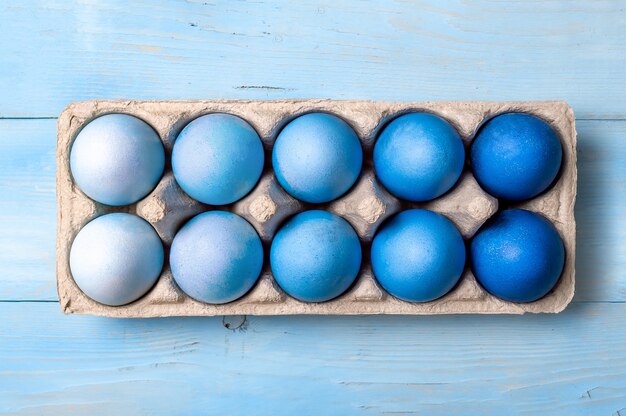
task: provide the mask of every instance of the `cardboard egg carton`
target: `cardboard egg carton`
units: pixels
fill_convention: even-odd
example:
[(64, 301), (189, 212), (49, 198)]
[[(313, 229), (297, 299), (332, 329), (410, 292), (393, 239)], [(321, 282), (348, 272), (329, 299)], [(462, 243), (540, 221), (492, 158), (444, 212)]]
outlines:
[[(472, 313), (490, 314), (553, 313), (562, 311), (572, 299), (574, 292), (575, 229), (574, 206), (576, 191), (576, 136), (573, 112), (565, 102), (423, 102), (338, 101), (321, 99), (267, 101), (225, 100), (191, 101), (89, 101), (70, 104), (58, 119), (57, 175), (58, 230), (57, 235), (57, 284), (61, 308), (66, 313), (91, 314), (115, 317), (317, 314), (449, 314)], [(372, 274), (369, 256), (370, 243), (377, 228), (385, 219), (402, 210), (416, 207), (429, 209), (445, 215), (455, 223), (466, 241), (499, 209), (499, 201), (482, 190), (467, 167), (453, 189), (441, 197), (427, 203), (411, 203), (397, 199), (386, 191), (375, 177), (372, 162), (373, 145), (382, 128), (397, 115), (413, 111), (426, 111), (443, 117), (457, 129), (466, 147), (466, 154), (478, 128), (493, 116), (507, 112), (524, 112), (533, 114), (548, 122), (558, 134), (563, 146), (563, 161), (558, 179), (548, 191), (532, 200), (507, 206), (528, 209), (542, 214), (552, 221), (563, 239), (566, 255), (563, 273), (555, 288), (544, 297), (532, 303), (516, 303), (504, 301), (489, 294), (478, 284), (469, 267), (469, 260), (457, 287), (441, 298), (427, 303), (411, 303), (400, 300), (385, 292)], [(227, 210), (242, 216), (253, 225), (264, 243), (265, 263), (259, 280), (249, 293), (237, 300), (223, 305), (204, 304), (189, 297), (174, 283), (167, 259), (172, 238), (185, 222), (196, 214), (213, 209)], [(91, 200), (73, 183), (69, 165), (71, 144), (82, 127), (91, 120), (106, 113), (127, 113), (146, 121), (157, 131), (163, 142), (166, 154), (165, 173), (156, 188), (139, 203), (124, 207), (110, 207)], [(95, 217), (112, 212), (130, 212), (143, 218), (153, 225), (164, 243), (166, 259), (162, 273), (154, 287), (139, 300), (124, 306), (106, 306), (87, 297), (74, 282), (69, 267), (69, 255), (72, 242), (80, 229)], [(169, 162), (174, 141), (184, 126), (197, 117), (211, 112), (226, 112), (242, 117), (258, 131), (266, 151), (266, 164), (260, 181), (247, 196), (233, 204), (217, 207), (202, 204), (188, 197), (175, 182)], [(305, 303), (292, 298), (282, 291), (272, 276), (268, 260), (269, 246), (277, 230), (290, 216), (307, 209), (324, 209), (340, 215), (351, 223), (362, 241), (363, 253), (362, 267), (354, 285), (340, 297), (324, 303)], [(338, 199), (325, 204), (306, 204), (288, 195), (277, 182), (271, 167), (271, 147), (281, 128), (297, 116), (312, 111), (330, 112), (341, 117), (354, 128), (363, 145), (364, 163), (360, 177), (350, 191)]]

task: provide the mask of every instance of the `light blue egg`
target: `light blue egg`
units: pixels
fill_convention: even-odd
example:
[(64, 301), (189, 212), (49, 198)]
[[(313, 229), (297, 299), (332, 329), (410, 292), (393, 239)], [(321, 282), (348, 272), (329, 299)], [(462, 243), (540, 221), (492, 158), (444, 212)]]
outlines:
[(387, 292), (400, 299), (411, 302), (424, 302), (434, 300), (443, 296), (455, 286), (463, 272), (466, 258), (466, 251), (463, 239), (454, 224), (442, 215), (426, 210), (414, 209), (399, 213), (383, 224), (373, 239), (371, 250), (371, 259), (373, 272), (377, 280)]
[(176, 138), (172, 154), (172, 169), (177, 182), (185, 192), (193, 198), (206, 204), (217, 205), (229, 204), (240, 199), (250, 192), (261, 176), (264, 162), (264, 149), (259, 136), (252, 126), (242, 119), (234, 115), (219, 113), (203, 115), (189, 123)]
[(221, 304), (233, 301), (243, 296), (254, 286), (260, 274), (263, 263), (263, 249), (260, 238), (254, 229), (246, 220), (232, 213), (223, 211), (209, 211), (196, 216), (184, 225), (175, 236), (171, 246), (170, 257), (171, 270), (176, 283), (187, 295), (199, 301), (212, 304)]
[(91, 298), (100, 303), (113, 306), (123, 305), (137, 300), (149, 291), (157, 280), (163, 267), (164, 255), (162, 243), (153, 227), (143, 219), (134, 215), (125, 213), (113, 213), (98, 217), (90, 222), (81, 229), (72, 243), (70, 255), (70, 268), (73, 279), (82, 291)]
[(273, 274), (280, 287), (291, 296), (304, 302), (321, 302), (330, 300), (342, 294), (352, 285), (358, 274), (361, 263), (361, 248), (358, 236), (348, 222), (342, 218), (326, 211), (313, 210), (298, 214), (288, 221), (277, 233), (272, 243), (270, 255), (270, 263)]
[(345, 121), (333, 115), (324, 113), (309, 113), (295, 119), (285, 126), (278, 136), (274, 145), (272, 157), (274, 170), (279, 183), (289, 194), (302, 201), (313, 203), (321, 203), (333, 200), (344, 194), (354, 184), (360, 173), (363, 159), (362, 147), (356, 133)]
[(397, 197), (414, 202), (431, 200), (440, 196), (453, 187), (463, 170), (465, 153), (463, 144), (457, 131), (443, 119), (432, 114), (416, 112), (397, 117), (383, 129), (375, 144), (373, 158), (376, 175), (387, 190)]
[(488, 193), (499, 198), (515, 201), (530, 199), (544, 191), (552, 184), (560, 169), (562, 157), (562, 145), (554, 130), (546, 122), (532, 115), (521, 113), (509, 113), (497, 116), (487, 122), (480, 130), (471, 147), (471, 163), (475, 178)]
[(553, 224), (541, 215), (523, 209), (509, 209), (501, 212), (481, 228), (471, 243), (472, 270), (477, 280), (487, 291), (502, 299), (515, 302), (531, 302), (545, 296), (556, 284), (563, 270), (565, 254), (563, 242)]
[(124, 114), (108, 114), (97, 118), (87, 124), (79, 133), (73, 143), (70, 155), (70, 168), (74, 181), (85, 194), (97, 202), (113, 206), (127, 205), (136, 202), (146, 196), (157, 184), (163, 174), (165, 158), (162, 142), (156, 132), (145, 122), (135, 117)]

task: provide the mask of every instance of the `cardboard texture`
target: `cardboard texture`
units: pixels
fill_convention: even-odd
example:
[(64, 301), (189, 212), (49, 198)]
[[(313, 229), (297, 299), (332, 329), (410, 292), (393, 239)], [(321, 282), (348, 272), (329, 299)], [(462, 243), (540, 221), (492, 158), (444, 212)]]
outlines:
[[(89, 314), (116, 317), (200, 316), (223, 315), (346, 314), (447, 314), (472, 313), (490, 314), (553, 313), (563, 311), (574, 295), (575, 226), (574, 207), (576, 192), (576, 136), (573, 111), (565, 102), (424, 102), (337, 101), (321, 99), (268, 101), (226, 100), (191, 101), (89, 101), (70, 104), (59, 117), (57, 149), (57, 192), (58, 214), (57, 247), (57, 285), (61, 308), (66, 313)], [(541, 213), (554, 223), (565, 244), (566, 256), (563, 273), (555, 288), (540, 300), (529, 303), (514, 303), (501, 300), (487, 293), (476, 281), (468, 265), (457, 286), (441, 299), (424, 303), (408, 303), (387, 294), (376, 282), (369, 263), (369, 244), (378, 226), (388, 217), (404, 209), (417, 207), (430, 209), (445, 215), (456, 224), (466, 241), (498, 210), (498, 200), (482, 190), (467, 167), (455, 187), (441, 198), (425, 203), (408, 203), (391, 196), (375, 178), (371, 158), (373, 145), (380, 130), (396, 116), (412, 111), (427, 111), (443, 117), (457, 129), (468, 149), (479, 127), (493, 116), (507, 112), (526, 112), (541, 117), (555, 129), (563, 145), (563, 161), (558, 180), (548, 191), (530, 201), (509, 205)], [(167, 260), (170, 244), (177, 230), (194, 215), (214, 208), (193, 200), (180, 189), (173, 176), (169, 162), (174, 141), (184, 126), (198, 116), (214, 112), (226, 112), (242, 117), (258, 131), (266, 150), (266, 165), (262, 178), (250, 194), (233, 204), (216, 208), (231, 211), (245, 218), (254, 226), (264, 243), (266, 259), (261, 276), (251, 291), (242, 298), (224, 305), (210, 305), (193, 300), (179, 289), (172, 277)], [(162, 139), (166, 153), (165, 173), (157, 187), (143, 200), (127, 207), (111, 207), (94, 202), (79, 190), (72, 180), (69, 164), (71, 144), (82, 127), (94, 118), (109, 113), (124, 113), (136, 116), (150, 124)], [(154, 226), (164, 243), (166, 259), (162, 274), (153, 288), (139, 300), (124, 306), (105, 306), (87, 297), (74, 282), (69, 267), (69, 255), (72, 242), (81, 227), (96, 217), (111, 212), (130, 212), (144, 218)], [(324, 303), (303, 303), (285, 294), (273, 279), (267, 258), (272, 237), (283, 222), (294, 214), (312, 208), (328, 210), (348, 219), (363, 242), (363, 261), (360, 273), (354, 285), (340, 297)], [(308, 205), (289, 196), (276, 181), (271, 168), (271, 147), (280, 129), (298, 115), (313, 111), (330, 112), (343, 118), (354, 128), (364, 147), (364, 164), (359, 180), (345, 196), (326, 204)]]

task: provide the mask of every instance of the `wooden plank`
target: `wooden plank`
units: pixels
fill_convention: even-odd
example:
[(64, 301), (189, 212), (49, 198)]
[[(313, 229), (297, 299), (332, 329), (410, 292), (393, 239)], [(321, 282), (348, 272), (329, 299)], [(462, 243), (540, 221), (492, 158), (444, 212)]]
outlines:
[[(56, 224), (55, 189), (55, 120), (0, 120), (0, 227), (3, 231), (0, 235), (0, 300), (56, 300), (55, 273), (55, 228)], [(579, 301), (626, 301), (626, 253), (623, 249), (626, 239), (626, 193), (623, 188), (626, 181), (626, 121), (579, 121), (577, 126), (579, 138), (579, 190), (576, 211), (578, 229), (577, 248), (577, 293), (575, 299)]]
[[(127, 320), (61, 315), (57, 303), (2, 303), (0, 326), (0, 411), (15, 415), (72, 414), (233, 414), (292, 415), (296, 413), (342, 415), (350, 414), (507, 415), (565, 414), (584, 415), (617, 414), (626, 411), (626, 304), (576, 304), (560, 315), (514, 316), (362, 317), (249, 317), (240, 329), (226, 329), (219, 318)], [(235, 318), (227, 324), (239, 325)]]
[(0, 38), (0, 117), (56, 116), (68, 102), (93, 98), (182, 99), (205, 98), (260, 98), (311, 97), (406, 100), (508, 100), (567, 99), (580, 118), (625, 118), (626, 62), (626, 9), (620, 1), (537, 1), (514, 2), (445, 0), (352, 2), (342, 1), (295, 2), (290, 0), (246, 2), (205, 1), (171, 2), (135, 1), (130, 6), (126, 0), (99, 2), (37, 0), (33, 2), (0, 2), (0, 26), (7, 35)]

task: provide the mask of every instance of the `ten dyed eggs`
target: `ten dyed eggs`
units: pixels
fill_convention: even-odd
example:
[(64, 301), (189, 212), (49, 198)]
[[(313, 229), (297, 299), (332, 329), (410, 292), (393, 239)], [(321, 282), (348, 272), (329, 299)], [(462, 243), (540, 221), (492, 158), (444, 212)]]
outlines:
[(466, 257), (464, 241), (453, 223), (442, 215), (426, 210), (414, 209), (399, 213), (384, 223), (373, 239), (371, 250), (371, 262), (374, 275), (385, 290), (396, 297), (409, 302), (424, 302), (436, 299), (444, 295), (456, 285), (464, 269)]
[(217, 205), (229, 204), (242, 198), (252, 189), (259, 179), (263, 169), (264, 159), (263, 145), (256, 131), (244, 120), (234, 115), (219, 113), (203, 115), (189, 123), (176, 138), (172, 154), (172, 169), (177, 182), (185, 192), (193, 198), (206, 204)]
[(502, 299), (515, 302), (531, 302), (543, 297), (552, 289), (558, 280), (563, 269), (565, 252), (563, 243), (555, 227), (544, 217), (529, 211), (518, 209), (510, 209), (499, 213), (480, 230), (471, 243), (471, 255), (474, 275), (483, 287), (489, 292)]
[(251, 289), (259, 277), (263, 262), (263, 250), (260, 238), (254, 229), (246, 220), (232, 213), (223, 211), (209, 211), (195, 216), (181, 228), (175, 236), (171, 246), (170, 263), (172, 274), (179, 287), (189, 296), (199, 301), (212, 304), (221, 304), (233, 301), (241, 297)]
[(363, 155), (360, 142), (355, 132), (345, 121), (333, 115), (324, 113), (309, 113), (295, 119), (285, 126), (276, 139), (272, 155), (274, 171), (280, 184), (289, 194), (305, 202), (318, 203), (328, 202), (344, 194), (355, 182), (361, 170)]
[(70, 156), (70, 167), (73, 178), (80, 189), (88, 196), (98, 202), (114, 206), (127, 205), (136, 202), (147, 195), (156, 185), (163, 174), (165, 158), (163, 146), (157, 133), (145, 122), (135, 117), (124, 114), (108, 114), (97, 118), (87, 124), (77, 136), (72, 146)]
[(458, 179), (463, 169), (465, 153), (462, 141), (454, 128), (440, 117), (426, 113), (411, 113), (399, 117), (390, 122), (382, 131), (375, 144), (373, 158), (376, 175), (388, 191), (400, 198), (411, 201), (425, 201), (434, 199), (451, 189)]
[(271, 246), (270, 259), (271, 268), (275, 278), (281, 288), (291, 296), (305, 302), (321, 302), (333, 299), (346, 291), (355, 280), (361, 266), (361, 246), (357, 234), (346, 220), (329, 212), (318, 210), (313, 210), (298, 214), (291, 219), (278, 231)]
[(561, 143), (555, 132), (546, 122), (532, 115), (521, 113), (509, 113), (497, 116), (490, 120), (480, 129), (471, 149), (471, 162), (475, 178), (485, 190), (496, 197), (515, 201), (533, 198), (548, 188), (557, 176), (561, 165), (562, 155)]
[(137, 300), (150, 290), (160, 275), (163, 266), (164, 252), (160, 238), (150, 224), (138, 217), (127, 213), (112, 213), (94, 219), (81, 229), (72, 243), (70, 254), (70, 269), (75, 282), (86, 295), (100, 303), (113, 306), (123, 305)]

